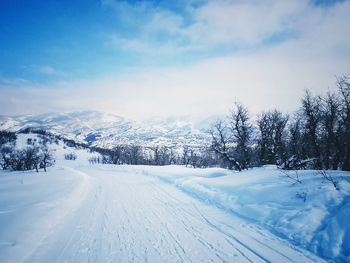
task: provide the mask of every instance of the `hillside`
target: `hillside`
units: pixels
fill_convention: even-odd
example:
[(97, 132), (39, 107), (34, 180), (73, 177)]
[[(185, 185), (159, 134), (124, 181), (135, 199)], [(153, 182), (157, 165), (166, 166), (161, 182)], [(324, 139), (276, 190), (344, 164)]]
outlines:
[(156, 145), (180, 148), (184, 145), (190, 145), (196, 147), (206, 145), (209, 137), (207, 131), (209, 127), (205, 122), (193, 122), (188, 118), (183, 118), (151, 119), (143, 122), (139, 122), (131, 120), (115, 115), (93, 111), (81, 111), (83, 112), (64, 113), (60, 114), (52, 113), (37, 115), (27, 115), (10, 117), (8, 116), (0, 116), (0, 129), (15, 131), (19, 131), (29, 127), (39, 129), (43, 129), (55, 134), (83, 143), (87, 143), (92, 146), (96, 146), (104, 148), (111, 148), (116, 145), (121, 144), (132, 144), (141, 145), (147, 147)]
[[(56, 158), (56, 165), (49, 168), (48, 172), (16, 172), (0, 171), (0, 183), (1, 187), (0, 200), (0, 262), (47, 262), (55, 258), (55, 262), (76, 262), (87, 261), (102, 262), (118, 260), (125, 262), (163, 262), (224, 261), (253, 262), (268, 261), (289, 262), (293, 261), (314, 262), (323, 262), (320, 258), (300, 248), (296, 249), (287, 242), (248, 222), (198, 200), (152, 176), (158, 174), (154, 167), (138, 166), (90, 165), (87, 160), (92, 154), (82, 149), (75, 149), (65, 146), (60, 142), (50, 146)], [(203, 171), (205, 176), (211, 170), (199, 170), (176, 166), (160, 167), (162, 174), (171, 176), (173, 171), (187, 174), (188, 178), (197, 178)], [(18, 147), (24, 147), (28, 138), (36, 139), (34, 134), (19, 134), (17, 141)], [(64, 160), (64, 153), (75, 151), (78, 157), (75, 161)]]
[[(238, 173), (220, 168), (195, 169), (180, 166), (102, 165), (88, 163), (88, 159), (98, 154), (83, 149), (71, 148), (60, 141), (48, 145), (56, 160), (54, 167), (48, 167), (48, 173), (31, 171), (20, 172), (0, 171), (0, 262), (46, 262), (53, 258), (58, 262), (71, 262), (84, 261), (105, 262), (109, 260), (152, 262), (208, 262), (212, 261), (239, 262), (320, 262), (326, 261), (349, 262), (349, 251), (350, 229), (346, 220), (350, 214), (350, 174), (346, 172), (328, 172), (338, 182), (338, 189), (322, 178), (317, 171), (307, 170), (299, 173), (301, 183), (296, 183), (273, 166), (267, 166)], [(38, 134), (18, 134), (16, 148), (25, 148), (29, 138), (36, 139)], [(64, 155), (73, 152), (78, 156), (76, 160), (65, 160)], [(295, 172), (290, 170), (290, 175), (294, 176)]]

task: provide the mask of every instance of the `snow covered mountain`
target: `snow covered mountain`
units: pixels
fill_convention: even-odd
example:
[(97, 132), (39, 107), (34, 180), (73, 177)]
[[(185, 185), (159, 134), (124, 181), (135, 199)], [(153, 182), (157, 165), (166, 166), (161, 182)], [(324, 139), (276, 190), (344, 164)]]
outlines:
[(176, 148), (180, 148), (184, 145), (190, 145), (196, 147), (206, 145), (210, 139), (207, 132), (210, 121), (193, 122), (188, 118), (183, 118), (151, 119), (141, 122), (131, 120), (115, 115), (93, 111), (79, 111), (81, 112), (63, 113), (51, 113), (36, 115), (6, 116), (0, 116), (0, 129), (4, 129), (14, 131), (18, 131), (30, 127), (47, 130), (54, 134), (60, 135), (78, 142), (88, 143), (92, 146), (111, 148), (116, 145), (121, 144), (135, 144), (145, 146), (149, 146), (162, 145)]

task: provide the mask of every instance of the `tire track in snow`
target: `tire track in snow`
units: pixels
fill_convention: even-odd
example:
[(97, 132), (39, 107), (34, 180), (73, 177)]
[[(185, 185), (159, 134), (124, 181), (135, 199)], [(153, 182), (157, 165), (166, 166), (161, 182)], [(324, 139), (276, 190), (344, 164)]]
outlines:
[[(324, 261), (311, 253), (300, 248), (294, 246), (290, 244), (283, 240), (283, 241), (269, 233), (269, 234), (260, 231), (258, 226), (252, 227), (250, 222), (246, 222), (250, 227), (254, 229), (254, 235), (252, 235), (248, 232), (244, 232), (244, 238), (242, 232), (235, 228), (230, 225), (226, 224), (224, 226), (231, 228), (233, 232), (240, 235), (241, 240), (234, 236), (233, 234), (223, 230), (223, 229), (218, 226), (225, 224), (217, 220), (215, 224), (210, 221), (207, 216), (200, 212), (196, 206), (196, 209), (201, 217), (213, 228), (216, 229), (223, 234), (227, 236), (232, 240), (235, 240), (237, 244), (242, 247), (259, 257), (263, 260), (269, 262), (270, 260), (262, 255), (261, 253), (254, 250), (248, 245), (244, 244), (247, 242), (247, 237), (250, 239), (248, 243), (252, 243), (253, 242), (257, 244), (261, 247), (259, 251), (269, 250), (279, 257), (282, 262), (288, 261), (289, 262), (299, 262), (298, 259), (295, 260), (288, 255), (293, 251), (293, 255), (295, 256), (295, 251), (298, 255), (300, 259), (300, 257), (310, 262), (322, 262)], [(187, 191), (183, 191), (173, 185), (166, 183), (161, 179), (157, 180), (163, 184), (154, 184), (155, 188), (160, 190), (166, 195), (167, 195), (175, 201), (180, 201), (175, 197), (170, 194), (161, 187), (165, 184), (167, 187), (171, 187), (180, 191), (189, 195), (189, 197), (194, 198), (191, 193), (188, 194)], [(268, 237), (268, 241), (275, 243), (278, 241), (283, 244), (282, 249), (284, 253), (281, 252), (273, 247), (268, 245), (260, 240), (253, 236), (264, 237)], [(202, 205), (208, 206), (209, 204), (205, 203), (202, 199), (193, 198)], [(193, 213), (187, 210), (182, 206), (183, 211), (193, 216)], [(229, 216), (233, 218), (236, 216), (230, 213)], [(245, 221), (240, 217), (236, 218), (241, 221)], [(228, 212), (220, 210), (226, 214)], [(156, 176), (153, 178), (158, 179)], [(215, 206), (213, 207), (220, 209)]]
[(63, 219), (78, 209), (80, 205), (89, 193), (91, 186), (91, 179), (89, 175), (85, 173), (70, 167), (63, 167), (63, 169), (77, 175), (82, 179), (78, 185), (69, 195), (64, 198), (62, 205), (57, 208), (40, 222), (43, 226), (47, 226), (45, 233), (37, 244), (32, 249), (28, 254), (23, 257), (22, 261), (24, 262), (29, 261), (37, 256), (36, 253), (40, 251), (40, 247), (45, 246), (45, 240), (56, 234), (57, 228), (61, 227), (61, 222), (65, 220)]
[[(221, 256), (224, 255), (229, 259), (229, 255), (228, 255), (224, 252), (217, 249), (210, 243), (205, 241), (205, 239), (195, 234), (196, 233), (200, 234), (201, 233), (192, 226), (191, 227), (191, 231), (189, 231), (187, 225), (189, 225), (190, 225), (192, 220), (189, 219), (190, 218), (192, 219), (197, 217), (197, 215), (188, 211), (181, 206), (177, 206), (173, 205), (170, 202), (166, 205), (171, 206), (174, 210), (178, 210), (174, 214), (175, 217), (178, 214), (186, 214), (190, 217), (186, 220), (189, 220), (187, 224), (182, 221), (183, 223), (184, 228), (195, 237), (198, 241), (199, 242), (208, 249), (210, 250), (214, 250), (215, 251), (215, 255), (223, 262), (228, 262)], [(237, 251), (237, 252), (249, 262), (254, 262), (248, 258), (245, 254), (244, 252), (243, 252), (229, 240), (225, 239), (227, 243), (228, 243), (233, 247), (231, 248)], [(176, 202), (180, 203), (180, 200), (177, 199), (160, 187), (155, 186), (155, 184), (152, 186), (163, 194), (169, 197)]]
[[(262, 239), (266, 237), (278, 247), (287, 245), (271, 235), (266, 236), (256, 231), (247, 229), (237, 230), (233, 225), (244, 221), (197, 200), (174, 187), (160, 182), (155, 178), (142, 175), (132, 171), (128, 173), (124, 171), (112, 170), (99, 170), (98, 167), (81, 168), (91, 175), (92, 188), (78, 211), (72, 216), (72, 223), (66, 225), (68, 230), (56, 235), (52, 245), (67, 243), (60, 251), (55, 251), (54, 255), (59, 255), (56, 262), (194, 262), (270, 262), (271, 260), (281, 262), (291, 262), (290, 257), (277, 253), (273, 246), (263, 245)], [(50, 251), (43, 249), (42, 254), (48, 256)], [(298, 259), (305, 259), (305, 255), (299, 255)], [(51, 259), (44, 256), (38, 259)], [(38, 260), (37, 262), (47, 262), (47, 260)]]

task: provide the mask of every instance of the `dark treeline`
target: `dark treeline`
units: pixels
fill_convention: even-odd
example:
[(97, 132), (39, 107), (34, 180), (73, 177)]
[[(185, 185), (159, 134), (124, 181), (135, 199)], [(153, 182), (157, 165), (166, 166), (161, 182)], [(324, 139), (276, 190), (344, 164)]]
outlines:
[(119, 145), (111, 149), (96, 148), (91, 148), (92, 151), (100, 153), (100, 156), (92, 157), (89, 161), (90, 163), (115, 164), (119, 165), (123, 164), (138, 165), (155, 165), (159, 166), (176, 164), (194, 167), (202, 167), (217, 166), (219, 161), (214, 153), (207, 147), (195, 147), (185, 146), (181, 149), (177, 149), (164, 146), (145, 147), (134, 145)]
[(270, 164), (276, 164), (285, 169), (301, 169), (305, 168), (322, 169), (335, 169), (350, 170), (350, 82), (348, 77), (343, 76), (337, 79), (337, 92), (333, 93), (329, 92), (324, 95), (313, 95), (307, 90), (301, 100), (301, 107), (294, 115), (290, 116), (277, 110), (266, 111), (259, 114), (253, 122), (247, 108), (237, 102), (226, 121), (218, 121), (213, 127), (211, 132), (212, 138), (212, 148), (215, 153), (220, 156), (221, 166), (233, 169), (240, 170), (255, 166)]

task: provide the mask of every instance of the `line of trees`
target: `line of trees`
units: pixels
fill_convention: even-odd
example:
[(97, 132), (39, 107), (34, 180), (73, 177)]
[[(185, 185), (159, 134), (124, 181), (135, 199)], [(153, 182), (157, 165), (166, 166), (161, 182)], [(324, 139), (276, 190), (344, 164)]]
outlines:
[(211, 149), (220, 157), (220, 165), (226, 168), (240, 170), (266, 164), (276, 164), (285, 169), (300, 169), (304, 168), (325, 169), (337, 169), (350, 170), (350, 79), (345, 76), (337, 78), (337, 92), (333, 93), (329, 92), (325, 96), (313, 95), (307, 90), (301, 101), (301, 107), (292, 117), (277, 110), (266, 111), (259, 114), (254, 123), (247, 110), (242, 104), (236, 103), (228, 118), (224, 121), (217, 122), (211, 129), (212, 141)]
[(181, 149), (177, 149), (170, 147), (163, 146), (145, 147), (134, 145), (119, 145), (111, 149), (91, 148), (92, 151), (100, 154), (100, 156), (95, 156), (90, 158), (89, 161), (92, 164), (114, 164), (119, 165), (123, 164), (138, 165), (155, 165), (157, 166), (177, 164), (192, 167), (208, 167), (217, 165), (218, 161), (217, 156), (213, 153), (209, 147), (197, 147), (185, 146)]
[(179, 164), (194, 167), (206, 167), (217, 166), (240, 171), (251, 167), (269, 164), (275, 164), (284, 169), (335, 169), (350, 170), (350, 79), (345, 76), (337, 78), (337, 92), (329, 92), (322, 96), (312, 94), (307, 90), (301, 100), (301, 105), (298, 111), (291, 116), (276, 109), (265, 111), (252, 118), (247, 107), (237, 102), (226, 119), (216, 122), (210, 130), (212, 140), (210, 146), (201, 148), (188, 146), (184, 146), (182, 150), (177, 150), (163, 146), (157, 146), (149, 148), (136, 145), (130, 146), (117, 146), (113, 149), (104, 149), (94, 148), (93, 150), (101, 153), (101, 157), (95, 157), (90, 160), (91, 163), (162, 165)]

